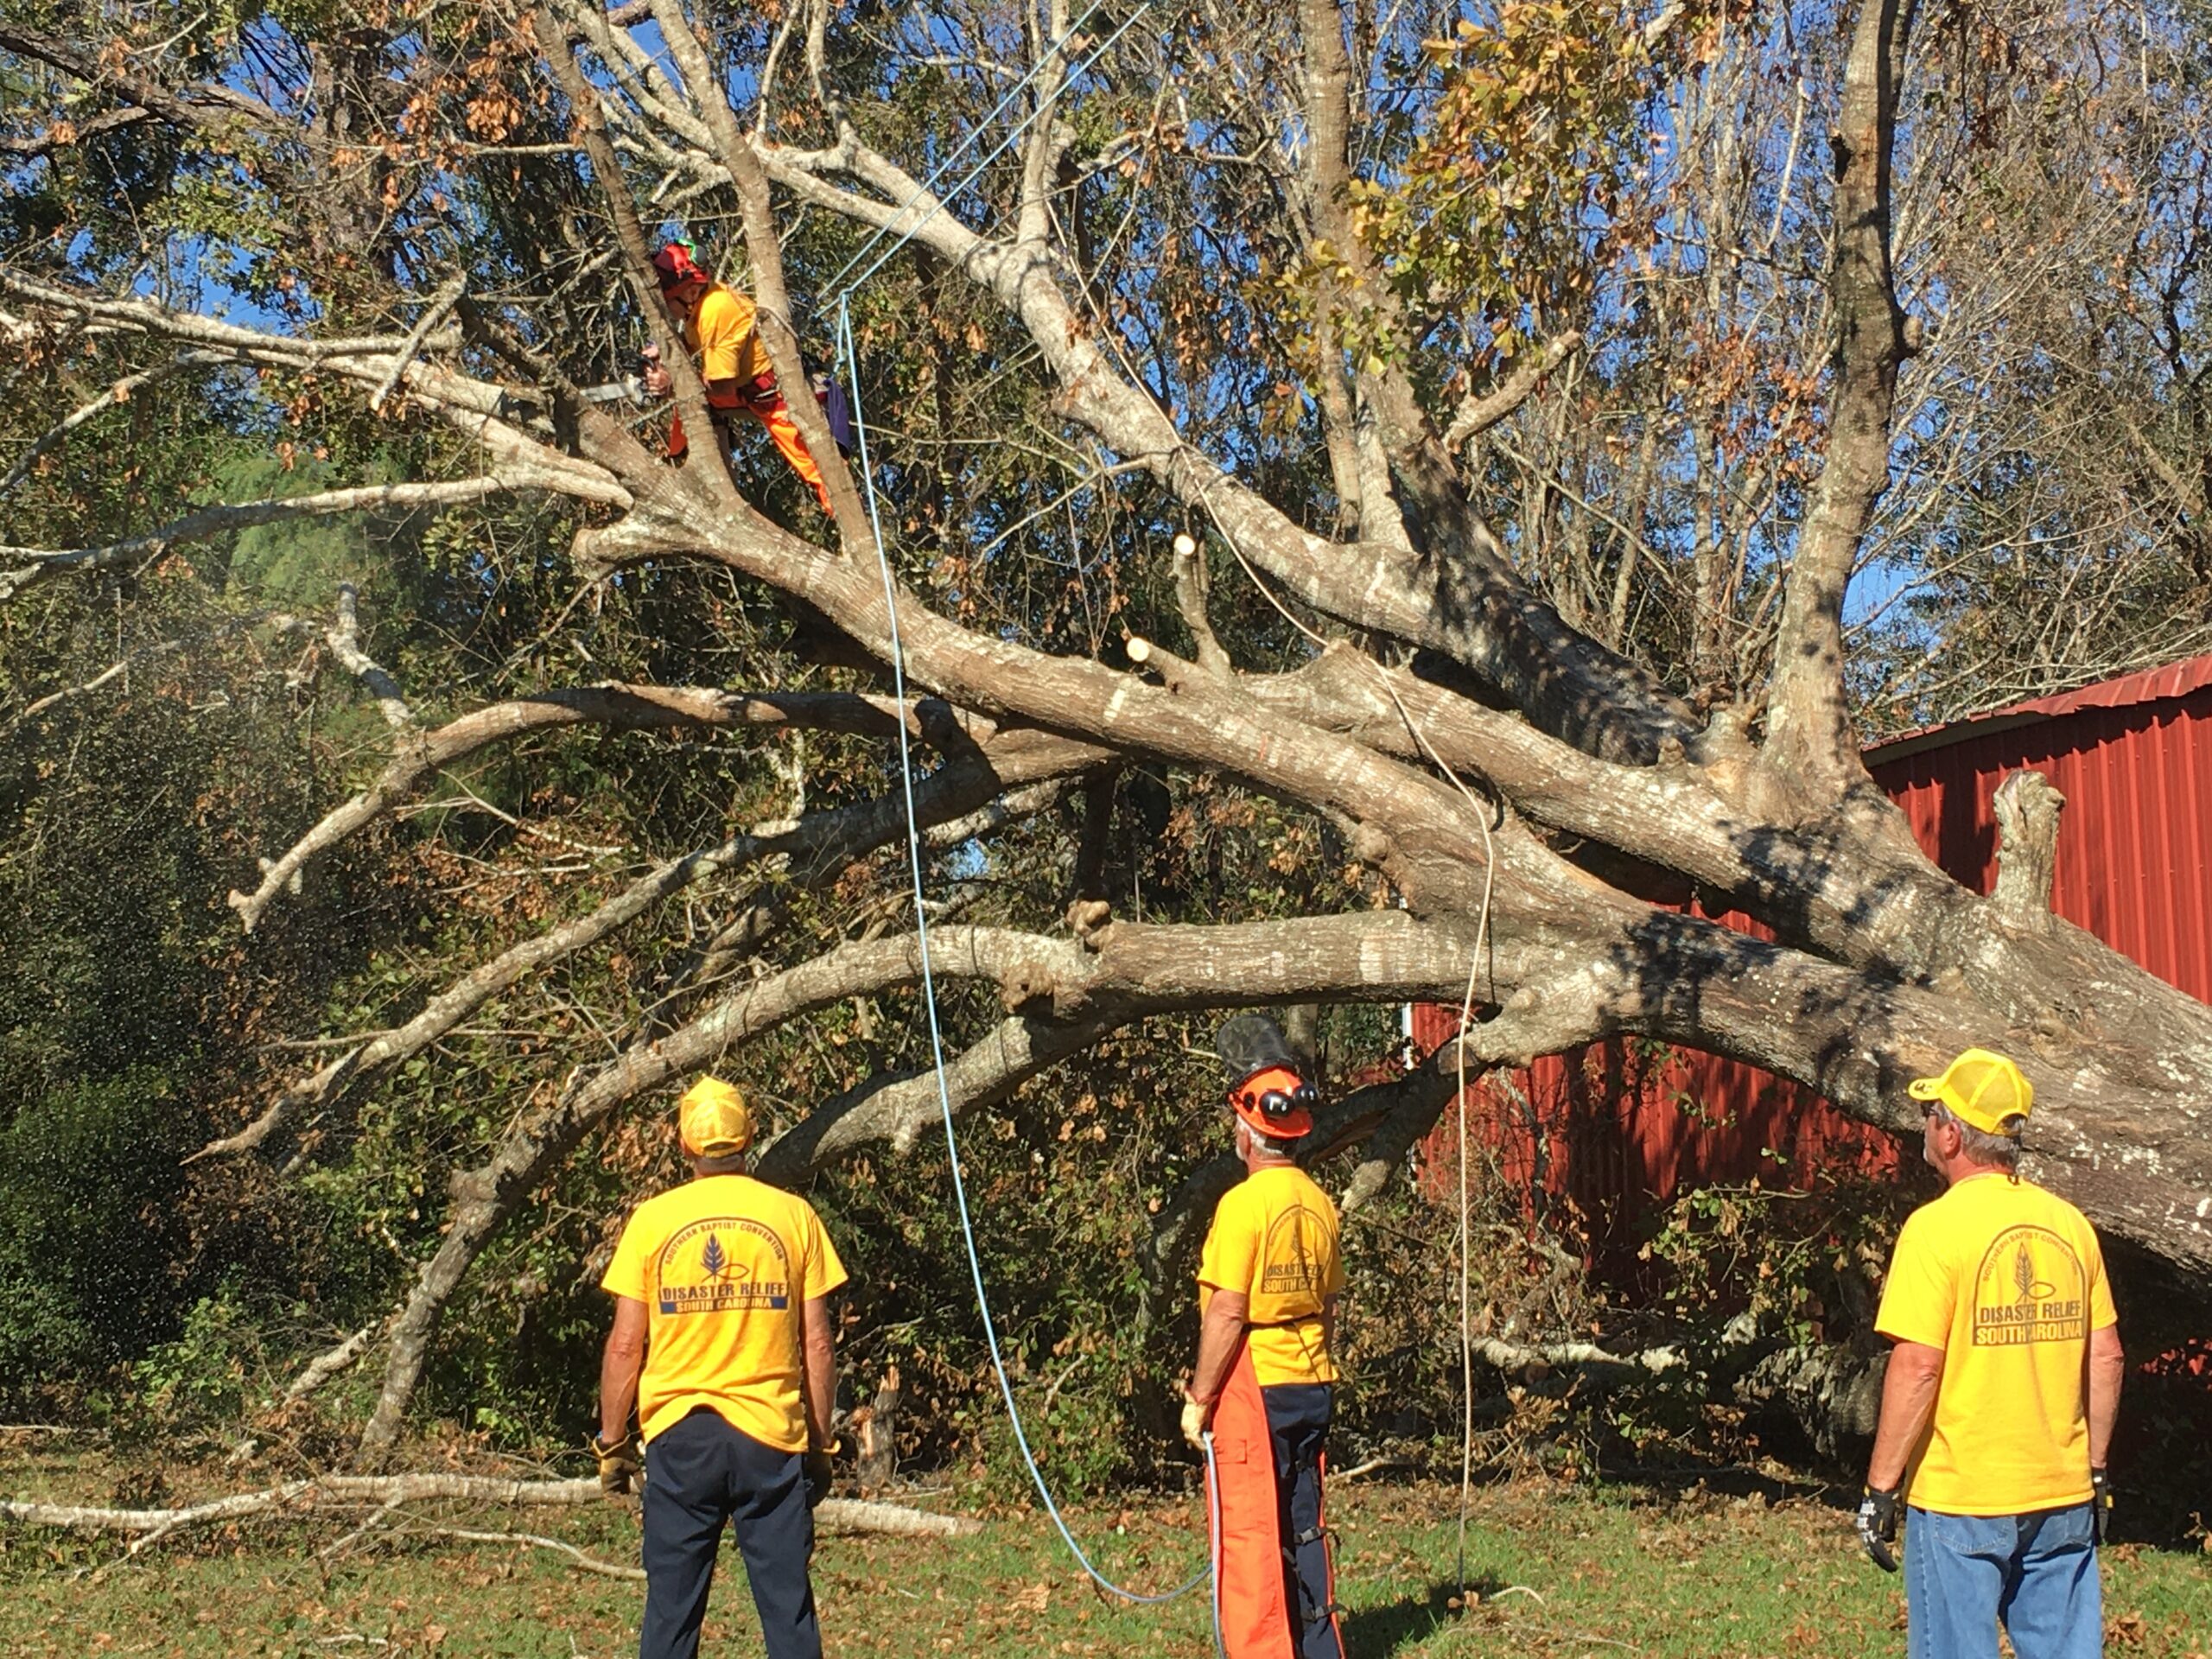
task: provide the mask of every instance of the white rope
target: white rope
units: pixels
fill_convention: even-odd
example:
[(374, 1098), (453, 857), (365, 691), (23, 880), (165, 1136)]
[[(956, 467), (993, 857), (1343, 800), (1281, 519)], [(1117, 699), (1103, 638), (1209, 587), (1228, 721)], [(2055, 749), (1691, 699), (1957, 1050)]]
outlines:
[[(865, 275), (842, 288), (839, 286), (849, 274), (897, 224), (899, 219), (978, 143), (989, 124), (996, 120), (1096, 11), (1104, 0), (1094, 0), (1093, 5), (1077, 19), (1001, 99), (951, 153), (946, 156), (899, 206), (888, 224), (878, 228), (838, 272), (833, 276), (824, 288), (831, 298), (839, 298), (867, 279)], [(914, 228), (928, 221), (925, 217)]]

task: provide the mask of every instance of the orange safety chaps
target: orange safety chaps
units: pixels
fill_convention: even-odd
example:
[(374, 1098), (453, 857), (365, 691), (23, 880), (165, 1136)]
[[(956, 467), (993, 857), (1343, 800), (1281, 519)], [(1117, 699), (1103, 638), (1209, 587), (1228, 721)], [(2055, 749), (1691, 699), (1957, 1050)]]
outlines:
[[(761, 423), (788, 466), (811, 488), (824, 514), (834, 516), (823, 476), (809, 451), (772, 374), (763, 375), (738, 392), (735, 404), (710, 406), (709, 414), (715, 424), (718, 448), (726, 464), (731, 459), (733, 436), (729, 423), (741, 408)], [(682, 461), (688, 454), (689, 444), (680, 414), (671, 419), (666, 450), (670, 459)]]
[[(1321, 1606), (1333, 1641), (1309, 1642), (1301, 1656), (1302, 1620), (1294, 1611), (1295, 1580), (1284, 1503), (1277, 1478), (1274, 1438), (1248, 1351), (1241, 1347), (1212, 1416), (1213, 1454), (1210, 1510), (1216, 1522), (1215, 1562), (1220, 1636), (1226, 1659), (1316, 1659), (1316, 1655), (1344, 1653), (1334, 1603), (1333, 1562), (1325, 1556)], [(1322, 1518), (1317, 1510), (1313, 1526), (1318, 1535)], [(1316, 1468), (1317, 1493), (1322, 1471)]]

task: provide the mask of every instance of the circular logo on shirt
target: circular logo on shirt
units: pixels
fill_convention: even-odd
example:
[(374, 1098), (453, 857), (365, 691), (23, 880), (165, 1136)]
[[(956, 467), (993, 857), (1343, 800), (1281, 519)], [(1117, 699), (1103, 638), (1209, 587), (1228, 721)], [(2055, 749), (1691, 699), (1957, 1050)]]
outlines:
[(2025, 1224), (2004, 1230), (1986, 1250), (1975, 1280), (1972, 1342), (1977, 1346), (2003, 1346), (2083, 1339), (2088, 1333), (2087, 1275), (2073, 1247), (2059, 1235), (2044, 1227)]
[(785, 1309), (791, 1306), (788, 1256), (784, 1243), (772, 1230), (752, 1219), (724, 1217), (696, 1221), (671, 1236), (658, 1257), (656, 1301), (659, 1313), (671, 1315), (758, 1308)]

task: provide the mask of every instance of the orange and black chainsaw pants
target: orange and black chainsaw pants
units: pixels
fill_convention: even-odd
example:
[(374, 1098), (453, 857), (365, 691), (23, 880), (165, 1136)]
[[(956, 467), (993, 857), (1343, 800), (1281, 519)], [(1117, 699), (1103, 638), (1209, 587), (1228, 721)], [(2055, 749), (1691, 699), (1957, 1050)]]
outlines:
[(1322, 1384), (1257, 1385), (1248, 1354), (1241, 1351), (1214, 1412), (1214, 1513), (1219, 1519), (1215, 1540), (1222, 1639), (1227, 1659), (1344, 1659), (1323, 1497), (1326, 1434), (1332, 1414), (1331, 1389)]
[[(831, 514), (830, 502), (820, 469), (812, 458), (772, 375), (766, 373), (737, 391), (734, 402), (725, 405), (710, 402), (709, 414), (714, 426), (718, 449), (726, 466), (733, 457), (733, 420), (741, 410), (750, 414), (761, 424), (788, 465), (813, 492), (824, 513)], [(679, 415), (671, 423), (666, 450), (671, 459), (682, 461), (688, 453), (688, 440)]]

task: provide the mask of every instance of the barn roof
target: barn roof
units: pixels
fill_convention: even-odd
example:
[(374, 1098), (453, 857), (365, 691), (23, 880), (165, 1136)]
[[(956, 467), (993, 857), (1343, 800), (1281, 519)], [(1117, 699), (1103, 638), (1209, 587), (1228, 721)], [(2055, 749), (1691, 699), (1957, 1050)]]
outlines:
[(2024, 702), (1890, 738), (1868, 747), (1863, 756), (1870, 769), (1932, 749), (2036, 721), (2056, 718), (2092, 709), (2115, 709), (2179, 698), (2212, 684), (2212, 653), (2105, 680), (2071, 690)]

